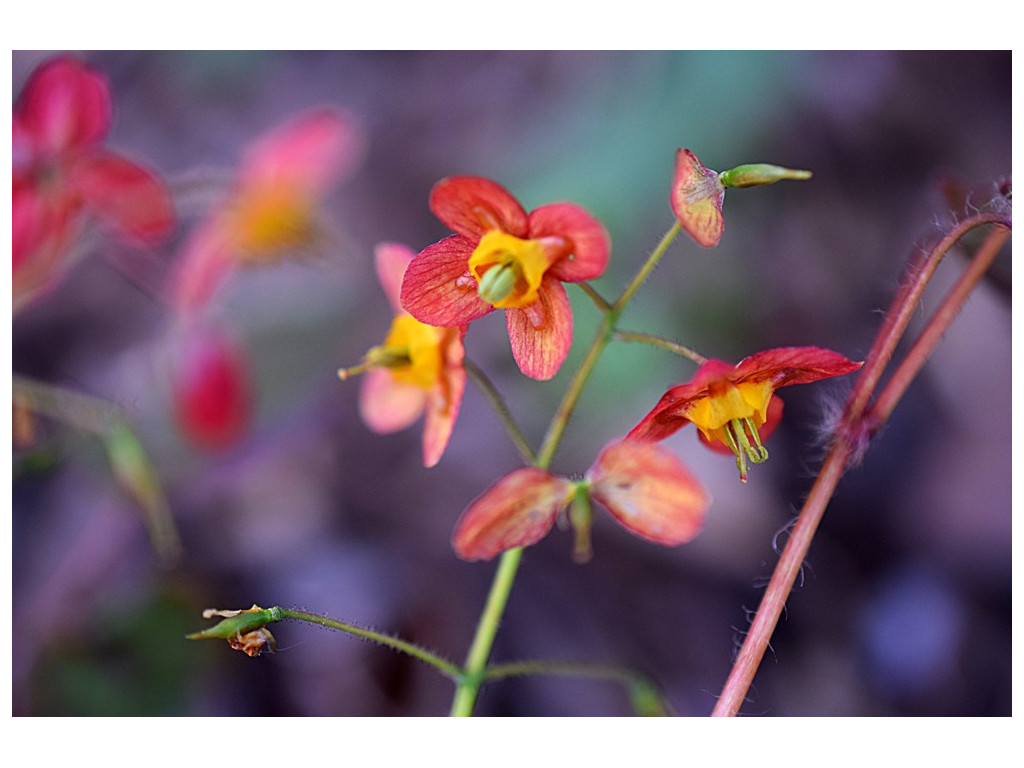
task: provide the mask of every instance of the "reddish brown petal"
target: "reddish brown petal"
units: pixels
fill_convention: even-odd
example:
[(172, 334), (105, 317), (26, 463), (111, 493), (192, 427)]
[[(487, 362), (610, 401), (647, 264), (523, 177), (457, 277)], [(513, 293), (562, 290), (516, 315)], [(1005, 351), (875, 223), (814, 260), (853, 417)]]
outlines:
[(556, 374), (567, 356), (572, 342), (573, 319), (570, 302), (563, 286), (553, 277), (545, 275), (536, 302), (522, 309), (510, 308), (506, 310), (506, 319), (513, 355), (520, 369), (525, 375), (538, 380), (548, 380)]
[(529, 239), (541, 239), (549, 237), (563, 238), (567, 243), (566, 255), (551, 266), (549, 273), (561, 281), (574, 282), (593, 279), (604, 273), (612, 246), (607, 232), (601, 223), (583, 208), (569, 203), (557, 203), (539, 207), (529, 214)]
[(735, 384), (744, 381), (771, 381), (775, 388), (812, 382), (822, 379), (842, 375), (858, 370), (864, 363), (851, 361), (844, 356), (831, 350), (817, 347), (783, 347), (760, 352), (746, 358), (738, 364), (730, 378)]
[(468, 272), (467, 264), (474, 247), (468, 239), (460, 235), (454, 235), (426, 248), (413, 259), (406, 270), (401, 289), (401, 307), (422, 323), (442, 327), (454, 327), (464, 325), (494, 310), (493, 306), (478, 297), (476, 282)]
[(375, 265), (378, 279), (395, 313), (402, 312), (401, 301), (401, 287), (405, 271), (416, 254), (412, 249), (402, 244), (386, 242), (377, 245), (375, 249)]
[(61, 57), (49, 61), (33, 72), (26, 84), (16, 108), (23, 125), (35, 136), (38, 150), (50, 154), (58, 154), (99, 142), (108, 133), (111, 117), (110, 93), (105, 77), (72, 57)]
[(438, 463), (445, 450), (458, 415), (465, 387), (466, 373), (463, 365), (464, 349), (462, 338), (465, 332), (464, 328), (448, 330), (449, 336), (443, 348), (445, 363), (442, 381), (428, 394), (423, 439), (424, 467), (433, 467)]
[(529, 467), (517, 470), (502, 478), (473, 502), (465, 511), (457, 524), (453, 537), (453, 545), (457, 555), (464, 560), (487, 560), (506, 550), (530, 545), (540, 540), (550, 531), (558, 513), (568, 502), (573, 485), (567, 480), (540, 469)]
[(427, 398), (426, 390), (413, 384), (401, 382), (395, 379), (390, 370), (383, 367), (369, 370), (364, 376), (361, 384), (359, 407), (361, 417), (369, 429), (380, 434), (387, 434), (402, 430), (414, 423), (423, 413)]
[(430, 207), (437, 217), (456, 233), (466, 236), (475, 245), (486, 232), (497, 229), (522, 239), (528, 236), (528, 220), (526, 212), (519, 203), (504, 187), (486, 178), (471, 176), (457, 176), (442, 179), (433, 187), (430, 197)]
[(68, 182), (91, 208), (110, 221), (121, 231), (150, 243), (159, 241), (170, 233), (174, 222), (174, 213), (169, 193), (155, 175), (137, 164), (117, 155), (105, 153), (92, 156), (70, 167)]
[(677, 152), (671, 198), (672, 210), (683, 227), (699, 245), (706, 247), (717, 246), (725, 227), (722, 209), (725, 191), (718, 179), (718, 174), (706, 168), (690, 150), (680, 148)]
[(679, 460), (670, 452), (652, 443), (626, 440), (606, 447), (589, 472), (593, 498), (605, 506), (619, 523), (638, 536), (657, 543), (671, 546), (686, 542), (695, 537), (702, 527), (710, 499), (706, 491)]

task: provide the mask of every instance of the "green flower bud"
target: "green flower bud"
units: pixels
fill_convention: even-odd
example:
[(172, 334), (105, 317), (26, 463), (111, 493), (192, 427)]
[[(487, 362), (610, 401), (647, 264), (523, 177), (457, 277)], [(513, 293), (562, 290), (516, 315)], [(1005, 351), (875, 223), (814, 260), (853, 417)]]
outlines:
[(813, 174), (809, 171), (791, 169), (769, 164), (744, 164), (723, 172), (719, 176), (721, 183), (726, 187), (743, 188), (747, 187), (773, 184), (781, 180), (809, 180)]

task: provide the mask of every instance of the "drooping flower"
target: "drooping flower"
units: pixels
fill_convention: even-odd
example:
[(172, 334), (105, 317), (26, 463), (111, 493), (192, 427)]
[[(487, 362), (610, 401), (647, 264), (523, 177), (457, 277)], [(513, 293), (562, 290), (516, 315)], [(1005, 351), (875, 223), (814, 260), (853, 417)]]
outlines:
[(351, 119), (324, 107), (299, 116), (255, 142), (246, 153), (235, 184), (227, 198), (206, 220), (199, 224), (185, 245), (175, 286), (174, 303), (181, 312), (203, 307), (233, 268), (275, 263), (287, 255), (315, 249), (321, 234), (317, 208), (320, 200), (341, 177), (352, 170), (361, 150), (359, 134)]
[(402, 306), (415, 318), (432, 326), (460, 327), (499, 308), (506, 309), (506, 322), (515, 361), (525, 375), (542, 380), (552, 378), (564, 361), (572, 342), (572, 311), (562, 282), (579, 282), (601, 276), (609, 258), (610, 240), (603, 226), (583, 208), (569, 203), (548, 204), (528, 213), (510, 193), (497, 183), (481, 177), (463, 176), (443, 179), (434, 186), (430, 198), (431, 210), (456, 233), (419, 252), (406, 271), (401, 293)]
[(782, 417), (782, 403), (773, 393), (780, 387), (808, 383), (853, 372), (863, 364), (851, 361), (837, 352), (817, 347), (787, 347), (763, 351), (750, 356), (734, 366), (719, 360), (710, 360), (702, 364), (690, 382), (669, 389), (651, 412), (627, 435), (627, 439), (661, 441), (690, 422), (699, 429), (701, 441), (716, 451), (734, 453), (742, 482), (747, 480), (747, 462), (762, 463), (769, 456), (762, 444)]
[(174, 411), (183, 434), (193, 445), (206, 450), (219, 450), (234, 444), (243, 436), (249, 424), (253, 397), (248, 364), (241, 349), (223, 332), (205, 325), (196, 325), (185, 330), (173, 360), (172, 389)]
[(411, 249), (397, 243), (382, 243), (374, 250), (378, 277), (395, 314), (390, 329), (382, 345), (372, 348), (358, 367), (338, 371), (341, 378), (365, 371), (360, 394), (360, 414), (369, 428), (384, 435), (409, 427), (422, 415), (425, 419), (422, 445), (424, 465), (430, 468), (438, 463), (448, 443), (460, 406), (466, 380), (463, 339), (465, 328), (434, 327), (420, 322), (402, 309), (399, 298), (403, 274), (415, 255)]
[(155, 174), (133, 161), (104, 149), (103, 144), (111, 124), (112, 104), (107, 80), (98, 72), (72, 57), (59, 57), (46, 62), (32, 73), (15, 105), (12, 120), (12, 247), (14, 310), (19, 309), (53, 283), (65, 267), (84, 214), (94, 214), (119, 232), (145, 244), (154, 244), (170, 233), (175, 218), (169, 194)]
[(710, 500), (709, 495), (672, 453), (652, 443), (626, 440), (607, 445), (581, 481), (574, 481), (535, 467), (521, 468), (500, 479), (466, 509), (455, 528), (453, 545), (458, 556), (467, 560), (490, 559), (503, 551), (536, 543), (550, 531), (561, 511), (572, 503), (569, 519), (576, 533), (574, 559), (585, 562), (590, 556), (591, 500), (595, 500), (607, 509), (618, 523), (637, 536), (662, 545), (673, 546), (690, 541), (701, 529)]
[(673, 212), (683, 227), (698, 244), (705, 247), (712, 247), (718, 244), (724, 229), (723, 206), (726, 187), (746, 187), (772, 184), (782, 179), (805, 180), (811, 177), (811, 171), (790, 169), (768, 164), (747, 164), (719, 173), (705, 167), (690, 149), (679, 149), (677, 153), (672, 187), (671, 204)]

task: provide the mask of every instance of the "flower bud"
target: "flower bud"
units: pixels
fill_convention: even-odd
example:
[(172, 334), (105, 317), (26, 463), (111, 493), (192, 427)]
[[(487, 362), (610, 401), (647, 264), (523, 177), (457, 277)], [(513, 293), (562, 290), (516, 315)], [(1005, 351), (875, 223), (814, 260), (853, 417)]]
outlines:
[(813, 174), (806, 170), (797, 170), (769, 164), (744, 164), (723, 172), (718, 176), (724, 187), (732, 187), (741, 188), (774, 184), (781, 180), (809, 180)]

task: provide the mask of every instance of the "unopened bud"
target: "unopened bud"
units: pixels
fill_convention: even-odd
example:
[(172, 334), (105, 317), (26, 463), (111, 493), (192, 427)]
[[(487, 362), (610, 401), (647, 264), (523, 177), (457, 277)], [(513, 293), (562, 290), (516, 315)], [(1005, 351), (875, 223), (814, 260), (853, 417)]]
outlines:
[(797, 170), (769, 164), (744, 164), (723, 172), (718, 176), (724, 187), (743, 188), (747, 187), (773, 184), (781, 180), (809, 180), (813, 174), (806, 170)]

